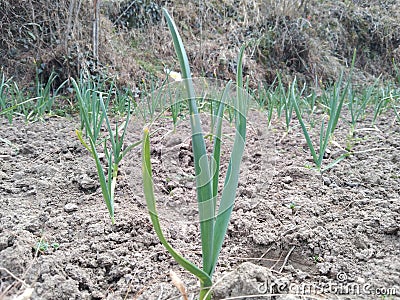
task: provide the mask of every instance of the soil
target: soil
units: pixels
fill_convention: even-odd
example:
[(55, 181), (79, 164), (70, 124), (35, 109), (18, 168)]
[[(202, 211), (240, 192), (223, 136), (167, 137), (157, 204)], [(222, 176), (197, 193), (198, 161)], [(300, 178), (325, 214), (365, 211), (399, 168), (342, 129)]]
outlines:
[[(383, 116), (374, 127), (368, 118), (360, 123), (351, 139), (348, 135), (350, 126), (344, 121), (340, 124), (334, 138), (341, 147), (352, 141), (354, 154), (322, 174), (308, 167), (313, 163), (296, 119), (292, 120), (292, 128), (287, 134), (282, 120), (274, 119), (269, 127), (264, 112), (250, 111), (248, 135), (234, 210), (214, 278), (214, 299), (400, 299), (400, 129), (390, 114)], [(180, 292), (172, 285), (169, 274), (172, 269), (184, 281), (191, 300), (199, 289), (197, 280), (175, 263), (156, 237), (148, 216), (141, 185), (141, 148), (135, 148), (122, 160), (115, 198), (116, 224), (112, 226), (98, 183), (94, 162), (73, 132), (81, 124), (77, 118), (51, 117), (42, 122), (26, 123), (17, 117), (11, 126), (5, 119), (1, 119), (0, 162), (0, 253), (1, 299), (12, 299), (33, 287), (32, 299), (181, 299)], [(165, 234), (173, 246), (195, 263), (200, 264), (201, 258), (189, 128), (185, 121), (174, 130), (167, 117), (152, 129), (152, 159), (159, 213)], [(141, 137), (143, 123), (136, 118), (129, 125), (128, 142), (135, 142)], [(342, 153), (340, 148), (332, 145), (325, 162), (330, 161)], [(229, 146), (229, 142), (223, 148), (223, 163), (227, 164)]]

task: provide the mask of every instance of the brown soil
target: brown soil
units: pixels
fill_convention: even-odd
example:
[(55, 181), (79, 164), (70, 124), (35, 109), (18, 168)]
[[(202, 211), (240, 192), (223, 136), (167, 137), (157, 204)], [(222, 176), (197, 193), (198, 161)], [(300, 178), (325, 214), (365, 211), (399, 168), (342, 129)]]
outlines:
[[(304, 166), (312, 162), (296, 120), (287, 136), (281, 120), (274, 120), (269, 129), (264, 114), (252, 111), (249, 115), (249, 129), (236, 203), (215, 276), (214, 299), (260, 294), (252, 299), (370, 299), (383, 299), (379, 293), (396, 294), (384, 299), (400, 299), (400, 131), (389, 114), (374, 128), (368, 120), (358, 126), (354, 139), (356, 153), (322, 175)], [(73, 133), (79, 125), (78, 119), (52, 118), (42, 122), (27, 124), (17, 118), (12, 125), (1, 119), (0, 168), (0, 251), (1, 299), (11, 299), (31, 286), (34, 290), (31, 299), (179, 299), (180, 293), (171, 283), (168, 273), (173, 269), (184, 281), (191, 296), (198, 292), (198, 282), (173, 261), (157, 239), (149, 220), (142, 192), (140, 148), (134, 149), (123, 161), (116, 193), (116, 225), (112, 226), (101, 194), (93, 161)], [(157, 127), (160, 131), (152, 137), (152, 156), (159, 211), (165, 233), (171, 243), (188, 258), (199, 264), (201, 258), (191, 154), (187, 122), (182, 123), (174, 133), (167, 119)], [(131, 143), (140, 138), (143, 124), (137, 120), (132, 120), (127, 138)], [(349, 127), (343, 122), (336, 133), (336, 141), (344, 148)], [(37, 252), (34, 247), (41, 240), (49, 244), (49, 249)], [(333, 159), (342, 150), (332, 147), (329, 154)], [(311, 296), (299, 298), (312, 287)], [(51, 243), (59, 243), (59, 249), (52, 248)], [(281, 295), (268, 298), (270, 293)], [(224, 163), (228, 155), (224, 150)]]

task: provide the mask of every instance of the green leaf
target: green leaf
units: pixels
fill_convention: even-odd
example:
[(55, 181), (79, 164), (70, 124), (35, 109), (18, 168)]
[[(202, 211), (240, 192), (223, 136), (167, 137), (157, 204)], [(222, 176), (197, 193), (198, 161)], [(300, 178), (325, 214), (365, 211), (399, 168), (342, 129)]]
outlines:
[(222, 130), (223, 112), (224, 112), (225, 104), (227, 101), (227, 97), (228, 97), (231, 85), (230, 81), (226, 86), (223, 93), (220, 101), (219, 102), (218, 109), (217, 113), (215, 117), (216, 118), (214, 140), (213, 151), (212, 156), (213, 160), (211, 160), (210, 164), (210, 171), (212, 178), (212, 190), (214, 202), (213, 206), (215, 212), (216, 203), (216, 199), (218, 191), (219, 174), (220, 164), (220, 154)]
[(181, 38), (174, 22), (167, 10), (163, 9), (163, 12), (173, 39), (174, 47), (180, 63), (183, 81), (187, 92), (189, 105), (190, 120), (192, 132), (192, 141), (196, 179), (197, 197), (199, 207), (200, 229), (201, 233), (203, 261), (203, 269), (207, 274), (211, 273), (213, 268), (212, 264), (214, 221), (214, 209), (213, 205), (214, 201), (212, 194), (210, 171), (203, 133), (197, 107), (195, 94), (188, 60), (184, 46)]
[(349, 155), (350, 157), (350, 153), (344, 153), (335, 160), (326, 166), (326, 167), (321, 170), (321, 174), (322, 173), (328, 170), (333, 167), (344, 159), (348, 157)]
[(83, 134), (81, 130), (76, 129), (75, 132), (79, 140), (84, 147), (88, 150), (91, 155), (93, 155), (92, 151), (89, 146), (85, 141), (83, 137)]
[(318, 158), (317, 156), (310, 137), (308, 133), (308, 131), (306, 127), (299, 108), (297, 102), (295, 93), (293, 87), (291, 91), (291, 92), (293, 104), (294, 109), (298, 120), (302, 128), (303, 133), (305, 137), (307, 144), (310, 150), (311, 154), (313, 158), (314, 163), (317, 164), (318, 162)]
[(94, 142), (89, 138), (89, 140), (95, 161), (98, 175), (102, 192), (104, 198), (111, 218), (112, 224), (116, 223), (115, 222), (114, 215), (114, 201), (112, 193), (111, 195), (111, 190), (108, 184), (110, 181), (109, 179), (107, 183), (107, 181), (106, 176), (102, 167)]
[(243, 88), (242, 62), (246, 45), (243, 45), (240, 50), (238, 62), (237, 79), (237, 98), (234, 102), (235, 116), (235, 124), (236, 130), (234, 143), (225, 179), (224, 186), (216, 219), (215, 224), (212, 269), (210, 275), (213, 273), (219, 256), (229, 223), (232, 210), (234, 205), (240, 170), (240, 166), (245, 145), (246, 133), (246, 121), (248, 105), (248, 94), (245, 95)]
[(158, 214), (156, 208), (156, 202), (154, 194), (154, 190), (152, 174), (152, 168), (150, 158), (150, 146), (149, 129), (145, 127), (143, 135), (142, 162), (143, 182), (144, 192), (146, 203), (150, 216), (154, 229), (159, 239), (163, 245), (176, 261), (189, 272), (198, 277), (201, 282), (203, 286), (211, 286), (212, 284), (211, 277), (206, 273), (191, 262), (186, 259), (173, 248), (168, 242), (164, 236), (160, 225), (159, 220)]

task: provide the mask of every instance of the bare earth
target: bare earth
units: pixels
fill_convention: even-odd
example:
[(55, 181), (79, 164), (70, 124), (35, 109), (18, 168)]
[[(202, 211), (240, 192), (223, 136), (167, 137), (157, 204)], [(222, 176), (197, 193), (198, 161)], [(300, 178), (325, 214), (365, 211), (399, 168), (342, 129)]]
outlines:
[[(286, 135), (282, 120), (274, 120), (268, 129), (265, 113), (251, 112), (249, 116), (248, 136), (234, 212), (215, 275), (214, 299), (368, 299), (400, 299), (400, 129), (390, 114), (383, 116), (373, 128), (369, 119), (360, 124), (352, 140), (356, 153), (322, 175), (306, 166), (311, 165), (310, 156), (296, 119), (292, 123), (293, 129)], [(12, 299), (30, 286), (34, 289), (31, 299), (177, 299), (181, 297), (169, 278), (169, 270), (174, 270), (186, 285), (190, 297), (198, 292), (198, 281), (175, 263), (156, 238), (146, 210), (141, 183), (141, 148), (136, 148), (123, 160), (116, 195), (116, 225), (112, 226), (98, 184), (94, 163), (73, 132), (79, 125), (79, 119), (57, 118), (29, 124), (17, 119), (10, 125), (2, 118), (0, 136), (0, 299)], [(188, 258), (200, 264), (201, 254), (189, 129), (186, 121), (173, 132), (170, 120), (164, 120), (154, 129), (162, 129), (152, 136), (152, 160), (160, 214), (166, 235), (171, 243)], [(127, 140), (133, 142), (141, 138), (142, 122), (132, 119)], [(341, 147), (345, 147), (349, 126), (342, 121), (334, 137)], [(341, 154), (341, 150), (332, 145), (327, 162)], [(48, 245), (48, 250), (36, 251), (35, 247), (39, 241)], [(224, 149), (224, 172), (228, 159), (229, 141)]]

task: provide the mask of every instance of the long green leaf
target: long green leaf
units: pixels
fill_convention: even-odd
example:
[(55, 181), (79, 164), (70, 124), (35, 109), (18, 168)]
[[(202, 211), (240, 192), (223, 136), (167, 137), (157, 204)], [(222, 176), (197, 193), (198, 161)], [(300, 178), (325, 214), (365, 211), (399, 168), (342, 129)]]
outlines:
[(96, 149), (95, 143), (89, 137), (89, 140), (94, 158), (96, 163), (96, 166), (98, 174), (103, 196), (105, 200), (111, 219), (113, 225), (115, 223), (114, 214), (114, 203), (113, 198), (110, 192), (110, 189), (107, 182), (105, 174), (100, 161), (99, 156)]
[(103, 115), (105, 116), (105, 120), (108, 131), (109, 137), (111, 144), (113, 150), (115, 151), (117, 147), (116, 142), (117, 137), (118, 139), (118, 132), (114, 135), (110, 122), (107, 116), (107, 110), (104, 103), (102, 95), (100, 93), (99, 102), (100, 100), (100, 105)]
[(192, 132), (192, 141), (196, 179), (197, 195), (199, 210), (200, 226), (202, 245), (202, 249), (203, 269), (207, 274), (211, 274), (213, 268), (212, 264), (214, 221), (214, 212), (210, 172), (203, 133), (196, 103), (196, 99), (188, 60), (184, 46), (181, 38), (174, 22), (167, 10), (163, 9), (163, 12), (173, 39), (174, 47), (180, 63), (183, 81), (187, 90), (189, 106), (190, 120)]
[(93, 155), (92, 151), (88, 144), (85, 141), (83, 137), (83, 134), (81, 130), (76, 129), (75, 132), (78, 138), (81, 143), (89, 152), (90, 153)]
[(315, 150), (313, 146), (312, 141), (309, 135), (303, 119), (299, 108), (297, 102), (295, 93), (293, 87), (291, 91), (291, 92), (294, 109), (298, 120), (302, 128), (303, 133), (305, 137), (307, 144), (310, 150), (311, 154), (313, 158), (313, 160), (317, 165), (318, 159)]
[(356, 49), (354, 49), (350, 69), (349, 77), (347, 80), (345, 88), (340, 98), (339, 99), (339, 95), (342, 81), (342, 74), (344, 73), (341, 74), (337, 90), (337, 95), (335, 95), (336, 100), (340, 99), (338, 105), (335, 106), (335, 111), (332, 125), (329, 131), (328, 130), (329, 135), (332, 134), (335, 129), (336, 129), (342, 107), (349, 88), (351, 84), (353, 71), (354, 71), (354, 67), (356, 56)]
[(325, 132), (325, 124), (323, 118), (322, 120), (320, 131), (319, 146), (319, 150), (318, 159), (315, 163), (318, 169), (319, 170), (320, 170), (322, 163), (323, 157), (326, 150), (327, 145), (329, 138), (328, 132), (329, 131)]
[[(211, 162), (210, 170), (212, 178), (212, 185), (213, 199), (217, 200), (216, 199), (218, 191), (219, 172), (220, 166), (220, 154), (222, 130), (223, 112), (224, 112), (225, 104), (227, 101), (227, 97), (228, 97), (231, 85), (230, 81), (226, 86), (217, 107), (218, 110), (215, 116), (216, 120), (215, 129), (213, 151), (212, 155), (213, 159)], [(214, 210), (216, 205), (216, 200), (214, 204)]]
[(351, 153), (344, 153), (335, 160), (327, 165), (325, 168), (321, 169), (321, 173), (322, 173), (329, 169), (333, 167), (344, 159), (351, 155)]
[(213, 273), (220, 253), (225, 235), (228, 227), (231, 214), (234, 205), (240, 170), (240, 166), (245, 146), (246, 132), (246, 121), (248, 105), (248, 94), (244, 95), (243, 84), (243, 75), (242, 62), (246, 45), (243, 45), (240, 50), (238, 62), (237, 77), (237, 96), (234, 101), (235, 117), (236, 122), (235, 124), (236, 130), (234, 143), (226, 176), (218, 212), (215, 223), (213, 254), (212, 261), (212, 269), (210, 275)]
[(153, 226), (158, 237), (162, 244), (178, 263), (187, 270), (191, 273), (198, 277), (201, 282), (203, 286), (211, 286), (212, 284), (211, 278), (208, 274), (186, 259), (173, 248), (164, 237), (159, 220), (158, 214), (156, 208), (156, 202), (154, 194), (154, 190), (152, 174), (152, 170), (150, 158), (150, 146), (149, 129), (145, 127), (143, 135), (142, 162), (143, 181), (144, 193), (146, 201), (147, 206)]

